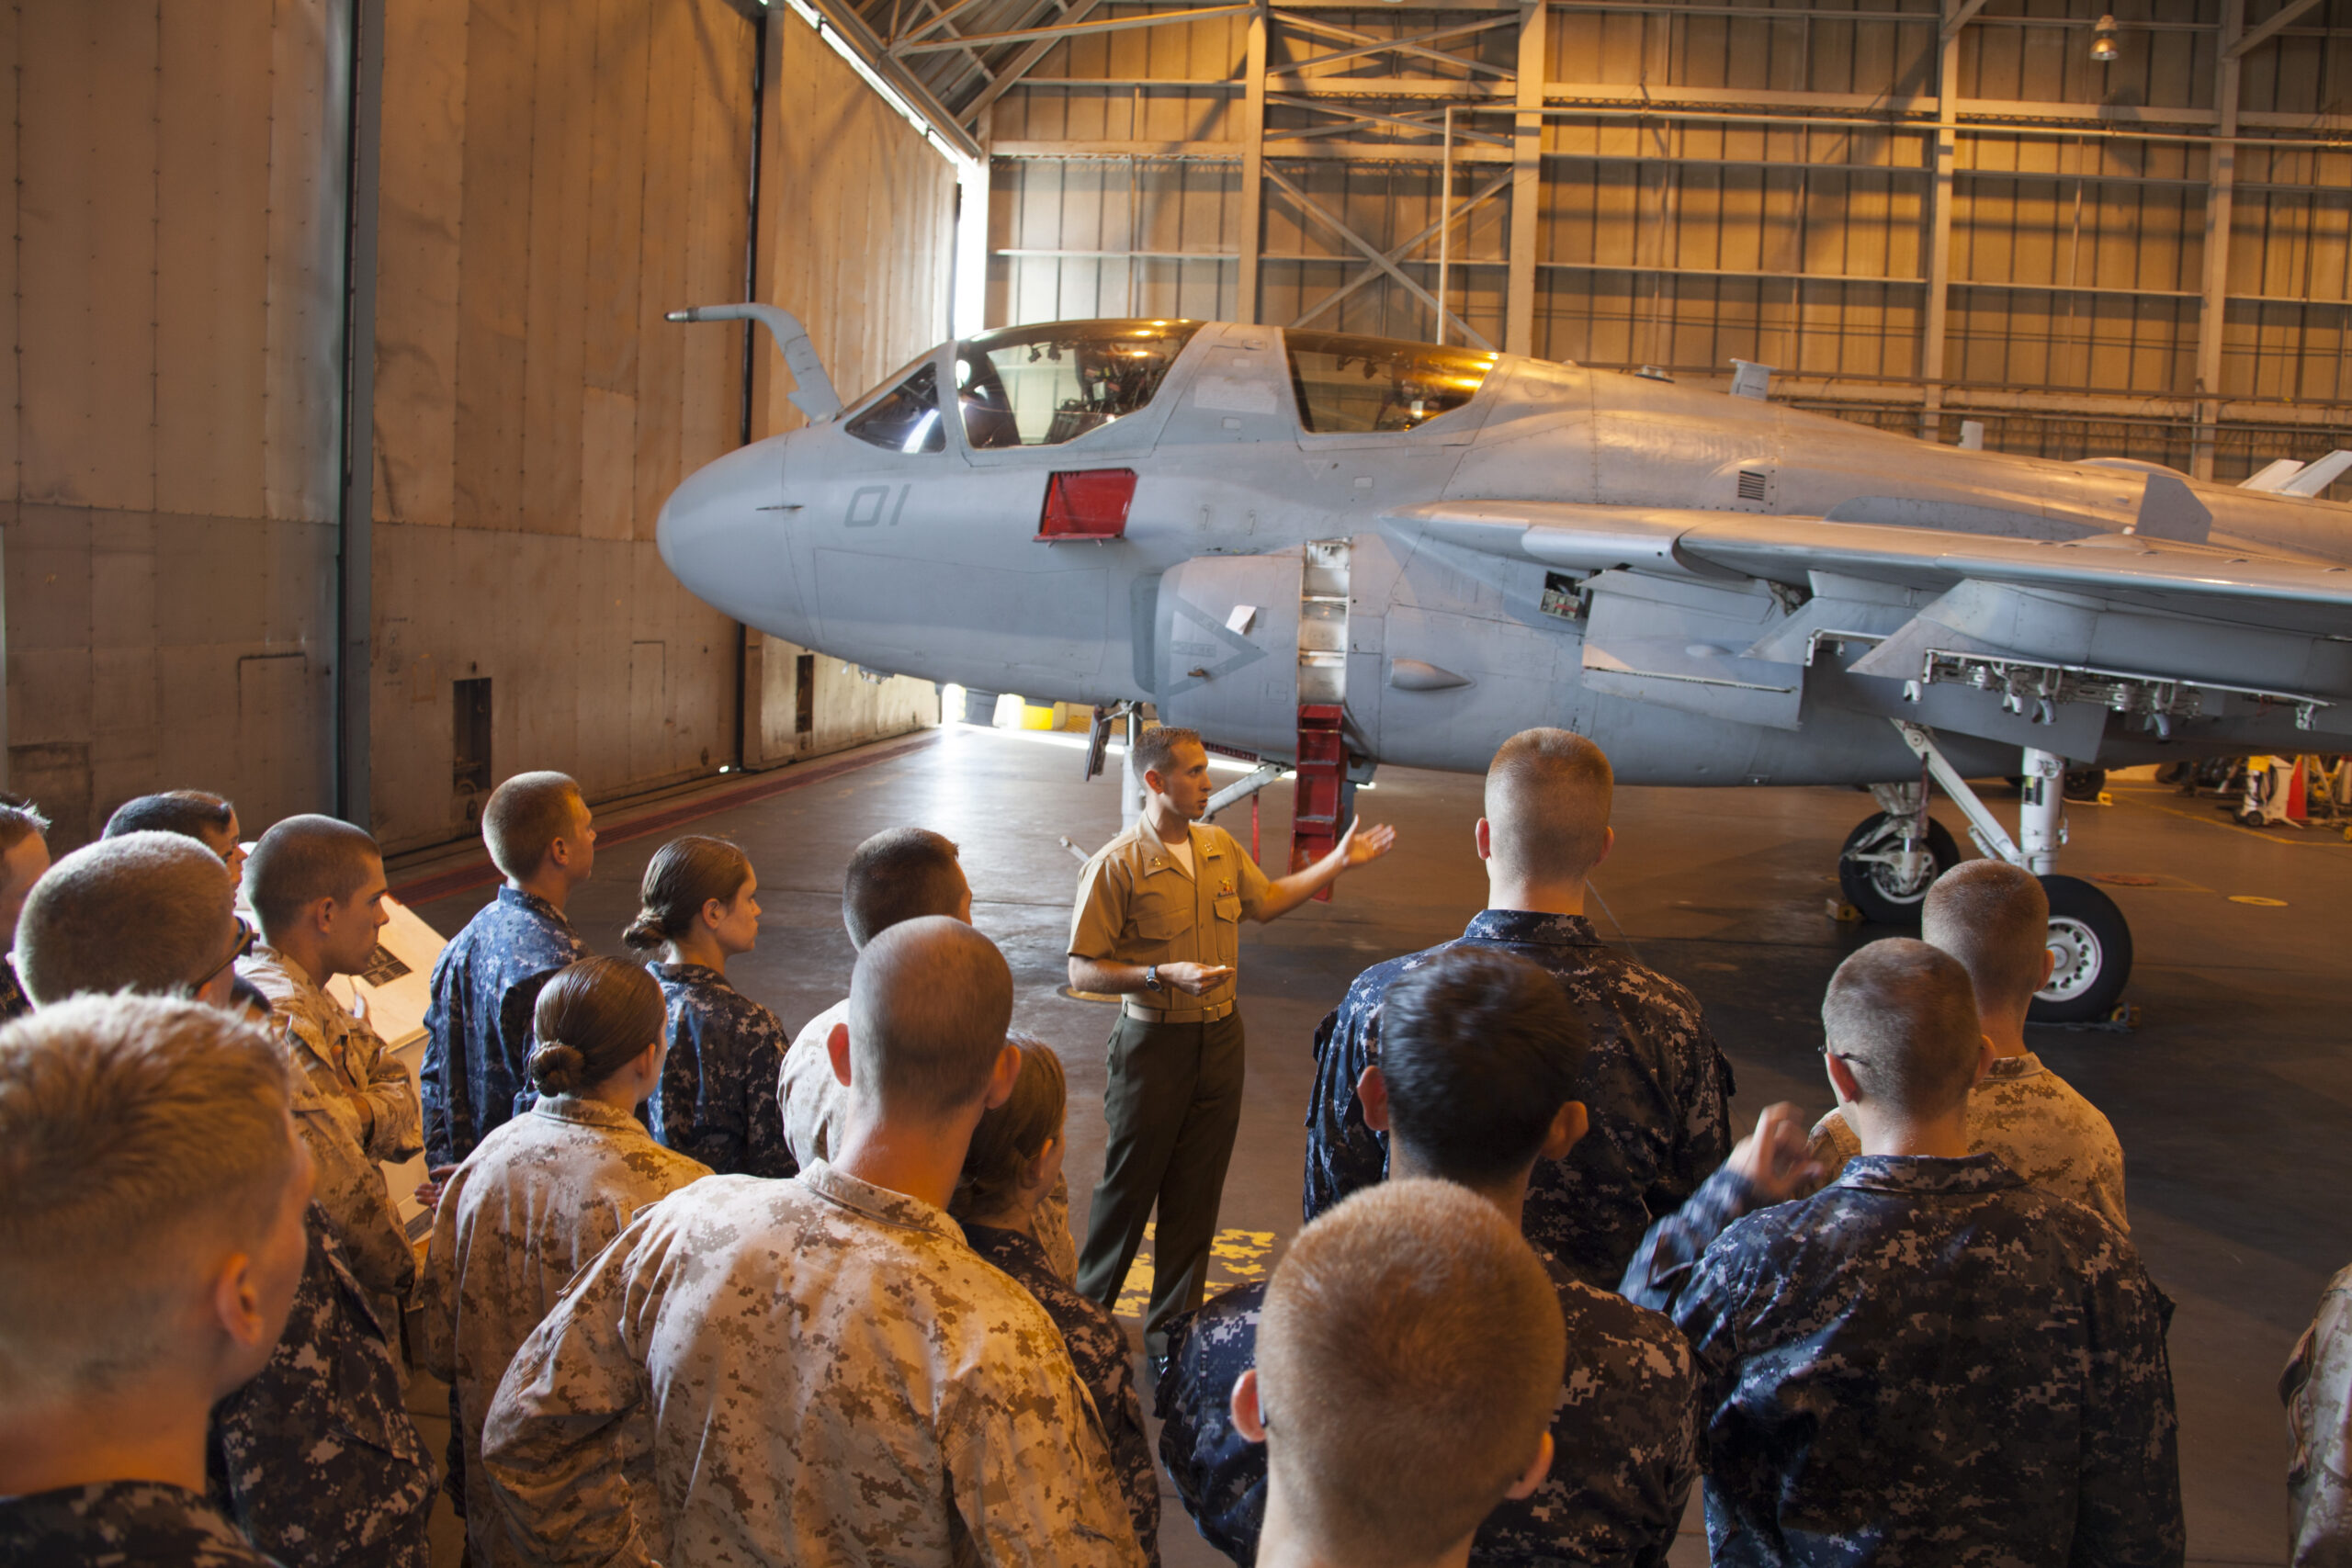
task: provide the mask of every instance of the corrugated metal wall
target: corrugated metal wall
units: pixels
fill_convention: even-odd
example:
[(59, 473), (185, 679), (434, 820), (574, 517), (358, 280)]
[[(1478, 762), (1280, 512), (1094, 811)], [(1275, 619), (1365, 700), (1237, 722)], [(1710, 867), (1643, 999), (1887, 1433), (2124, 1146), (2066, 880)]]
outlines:
[[(2352, 425), (2352, 0), (2329, 0), (2246, 55), (2218, 387), (2197, 383), (2222, 0), (2159, 0), (2128, 22), (2114, 65), (2091, 62), (2089, 0), (1977, 16), (1959, 34), (1942, 429), (1951, 439), (1962, 413), (1988, 421), (1993, 446), (2064, 457), (2120, 452), (2190, 467), (2199, 397), (2223, 399), (2214, 475), (2236, 479), (2276, 456), (2315, 457)], [(1915, 0), (1831, 6), (1577, 1), (1547, 11), (1532, 348), (1546, 356), (1719, 378), (1735, 355), (1780, 367), (1777, 394), (1892, 428), (1918, 428), (1931, 276), (1940, 8)], [(1304, 66), (1308, 56), (1479, 23), (1476, 11), (1320, 8), (1275, 12), (1269, 51), (1260, 318), (1427, 339), (1437, 333), (1430, 307), (1322, 215), (1334, 216), (1424, 291), (1438, 288), (1438, 244), (1406, 245), (1435, 226), (1441, 181), (1432, 112), (1456, 105), (1452, 178), (1456, 209), (1487, 190), (1448, 236), (1446, 301), (1464, 327), (1500, 346), (1505, 332), (1516, 25), (1510, 11), (1413, 49)], [(1229, 316), (1237, 304), (1247, 19), (1228, 18), (1069, 40), (993, 106), (992, 323), (1128, 310)]]
[(227, 0), (199, 7), (152, 0), (85, 0), (0, 8), (0, 126), (13, 245), (0, 248), (0, 305), (17, 352), (0, 358), (11, 417), (0, 421), (0, 527), (5, 527), (9, 783), (51, 811), (59, 851), (94, 835), (114, 807), (135, 794), (194, 784), (232, 795), (251, 823), (330, 805), (336, 490), (338, 485), (347, 46), (335, 0)]

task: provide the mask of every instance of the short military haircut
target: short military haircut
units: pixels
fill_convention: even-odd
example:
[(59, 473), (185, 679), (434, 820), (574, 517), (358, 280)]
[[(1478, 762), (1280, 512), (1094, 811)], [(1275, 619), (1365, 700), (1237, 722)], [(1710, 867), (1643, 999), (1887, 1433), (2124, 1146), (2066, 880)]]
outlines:
[(38, 835), (45, 837), (51, 823), (29, 798), (7, 791), (0, 791), (0, 853), (6, 853), (14, 850), (28, 838)]
[(18, 974), (34, 1002), (47, 1006), (84, 992), (109, 993), (127, 989), (153, 995), (185, 994), (224, 963), (234, 931), (234, 886), (224, 863), (198, 840), (168, 832), (141, 831), (92, 843), (62, 858), (33, 886), (19, 921), (16, 951)]
[(1926, 897), (1923, 911), (1923, 940), (1956, 958), (1970, 975), (1980, 1016), (2020, 1016), (2042, 985), (2048, 948), (2049, 900), (2041, 880), (2030, 872), (1998, 859), (1985, 858), (1964, 862), (1938, 878)]
[(244, 866), (243, 884), (246, 897), (270, 939), (290, 929), (305, 908), (320, 897), (343, 902), (356, 894), (380, 863), (380, 849), (370, 834), (349, 823), (324, 815), (304, 814), (279, 820), (259, 838)]
[(1159, 772), (1164, 779), (1176, 764), (1179, 749), (1188, 745), (1206, 750), (1200, 733), (1194, 729), (1161, 726), (1144, 729), (1136, 741), (1134, 772), (1138, 780), (1148, 772)]
[(1379, 1065), (1387, 1090), (1392, 1131), (1434, 1175), (1464, 1183), (1485, 1184), (1515, 1175), (1537, 1158), (1559, 1108), (1577, 1096), (1589, 1033), (1557, 981), (1526, 959), (1490, 948), (1453, 945), (1394, 982), (1384, 996), (1379, 1016)]
[(881, 932), (861, 951), (853, 973), (847, 1019), (851, 1039), (853, 1095), (876, 1102), (887, 1114), (930, 1118), (967, 1106), (981, 1097), (1005, 1041), (1013, 1001), (1010, 967), (993, 942), (972, 927), (951, 918), (929, 915), (899, 923)]
[(583, 798), (575, 780), (560, 773), (545, 771), (515, 774), (495, 788), (482, 816), (483, 836), (493, 863), (504, 875), (520, 881), (536, 874), (556, 840), (573, 831), (574, 803)]
[(958, 845), (942, 835), (917, 827), (887, 829), (865, 840), (854, 852), (844, 876), (842, 917), (854, 948), (862, 949), (883, 931), (904, 921), (926, 916), (957, 916), (967, 886), (958, 862)]
[(1497, 752), (1487, 773), (1484, 813), (1489, 823), (1491, 853), (1505, 873), (1550, 883), (1580, 880), (1604, 853), (1613, 794), (1613, 775), (1606, 754), (1590, 739), (1559, 728), (1531, 728), (1511, 737)]
[(44, 1008), (0, 1030), (0, 1405), (30, 1396), (103, 1393), (151, 1369), (173, 1348), (190, 1286), (228, 1252), (255, 1249), (279, 1215), (295, 1158), (282, 1053), (262, 1030), (207, 1005), (153, 998), (87, 997)]
[(1847, 958), (1831, 978), (1822, 1009), (1828, 1052), (1847, 1061), (1865, 1096), (1883, 1099), (1909, 1118), (1942, 1116), (1964, 1101), (1976, 1077), (1982, 1037), (1969, 975), (1955, 958), (1928, 943), (1909, 938), (1888, 938), (1869, 943)]
[(1272, 1475), (1316, 1545), (1335, 1561), (1366, 1563), (1426, 1561), (1468, 1536), (1534, 1460), (1565, 1372), (1566, 1336), (1555, 1289), (1516, 1227), (1492, 1204), (1451, 1182), (1401, 1179), (1359, 1191), (1303, 1230), (1272, 1275), (1257, 1344), (1259, 1393)]
[(111, 815), (103, 829), (102, 838), (117, 838), (131, 832), (154, 831), (173, 833), (198, 840), (205, 833), (226, 833), (236, 814), (232, 803), (218, 795), (198, 790), (181, 789), (138, 796), (125, 803)]

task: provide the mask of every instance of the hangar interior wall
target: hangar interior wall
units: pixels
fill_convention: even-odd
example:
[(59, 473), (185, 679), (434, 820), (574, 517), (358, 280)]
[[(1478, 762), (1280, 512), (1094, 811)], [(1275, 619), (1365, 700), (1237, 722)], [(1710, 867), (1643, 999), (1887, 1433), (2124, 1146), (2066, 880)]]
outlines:
[[(986, 83), (943, 49), (955, 27), (909, 28), (914, 65), (986, 135), (993, 153), (989, 305), (990, 324), (1098, 313), (1236, 317), (1430, 340), (1442, 287), (1450, 337), (1609, 367), (1659, 367), (1685, 379), (1727, 379), (1732, 356), (1776, 365), (1775, 398), (1952, 441), (1962, 416), (1986, 421), (1988, 446), (2061, 457), (2123, 454), (2232, 480), (2278, 457), (2312, 457), (2344, 442), (2352, 400), (2352, 1), (2161, 0), (2124, 17), (2120, 60), (2102, 67), (2088, 57), (2098, 5), (1682, 3), (1673, 0), (1366, 6), (1294, 0), (1264, 14), (1140, 25), (1143, 6), (1102, 5), (1012, 80), (995, 53)], [(2225, 257), (2208, 267), (2208, 225), (2227, 235)], [(992, 11), (987, 28), (1039, 25)]]
[[(841, 55), (795, 14), (779, 6), (767, 14), (767, 81), (788, 85), (765, 98), (757, 260), (758, 298), (784, 305), (798, 315), (842, 398), (853, 401), (895, 369), (948, 335), (947, 310), (957, 196), (954, 168), (910, 121), (873, 91)], [(938, 694), (931, 683), (905, 678), (875, 681), (846, 665), (751, 628), (744, 628), (743, 763), (755, 769), (939, 721)], [(754, 358), (752, 434), (755, 438), (799, 427), (789, 373), (763, 336)]]
[[(928, 683), (884, 682), (757, 637), (692, 599), (658, 561), (654, 522), (672, 487), (745, 434), (745, 328), (667, 324), (666, 310), (745, 297), (761, 23), (729, 0), (390, 0), (383, 45), (371, 430), (361, 434), (372, 504), (368, 744), (373, 829), (390, 851), (468, 838), (488, 789), (528, 767), (571, 771), (598, 801), (844, 746), (937, 721)], [(81, 1), (0, 7), (0, 143), (15, 243), (0, 250), (0, 307), (17, 352), (0, 362), (0, 554), (6, 555), (6, 781), (52, 813), (58, 850), (84, 841), (131, 795), (187, 784), (231, 795), (254, 830), (291, 811), (334, 808), (353, 18), (362, 0)], [(843, 389), (854, 392), (944, 334), (955, 190), (948, 164), (797, 17), (770, 12), (758, 294), (804, 310)], [(750, 399), (755, 434), (783, 426), (763, 334)]]
[(202, 784), (240, 799), (249, 822), (316, 807), (328, 796), (341, 383), (347, 42), (336, 0), (191, 6), (152, 0), (0, 7), (0, 156), (14, 243), (0, 250), (0, 309), (16, 352), (0, 359), (0, 551), (6, 551), (8, 781), (51, 813), (60, 848), (93, 836), (116, 804), (169, 783)]

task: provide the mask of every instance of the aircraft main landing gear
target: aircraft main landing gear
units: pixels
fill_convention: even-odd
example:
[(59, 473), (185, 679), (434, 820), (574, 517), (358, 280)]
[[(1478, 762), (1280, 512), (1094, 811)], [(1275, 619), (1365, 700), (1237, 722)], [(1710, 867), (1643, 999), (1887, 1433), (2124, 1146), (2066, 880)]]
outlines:
[(1868, 919), (1883, 925), (1917, 922), (1927, 890), (1936, 878), (1959, 862), (1960, 853), (1951, 832), (1927, 814), (1925, 788), (1918, 783), (1871, 786), (1882, 810), (1858, 825), (1840, 849), (1838, 877), (1843, 897)]
[(2029, 1013), (2030, 1022), (2082, 1023), (2104, 1021), (2114, 1015), (2132, 965), (2132, 943), (2127, 922), (2111, 898), (2087, 881), (2054, 874), (2058, 850), (2065, 841), (2064, 783), (2066, 759), (2035, 748), (2023, 749), (2024, 775), (2018, 836), (2015, 840), (1943, 756), (1929, 730), (1899, 719), (1894, 721), (1909, 747), (1924, 761), (1938, 784), (1968, 818), (1972, 838), (1984, 854), (2029, 869), (2041, 881), (2050, 900), (2049, 946), (2055, 961), (2050, 982), (2037, 996)]

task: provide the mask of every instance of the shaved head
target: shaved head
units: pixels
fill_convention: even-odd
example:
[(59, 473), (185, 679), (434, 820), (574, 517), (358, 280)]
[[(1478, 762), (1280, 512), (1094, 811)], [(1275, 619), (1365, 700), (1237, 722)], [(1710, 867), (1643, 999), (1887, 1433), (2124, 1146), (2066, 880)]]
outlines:
[(2048, 895), (2037, 875), (1999, 859), (1984, 858), (1963, 863), (1938, 878), (1925, 897), (1922, 934), (1926, 942), (1956, 958), (1970, 975), (1978, 1011), (1984, 1018), (2019, 1021), (2044, 981), (2047, 964), (2049, 908)]
[(1434, 1179), (1392, 1179), (1356, 1193), (1306, 1227), (1272, 1272), (1257, 1345), (1259, 1388), (1272, 1481), (1332, 1560), (1363, 1563), (1426, 1561), (1468, 1536), (1535, 1459), (1559, 1393), (1567, 1348), (1557, 1292), (1515, 1224), (1468, 1189)]
[(59, 861), (32, 889), (20, 919), (16, 949), (21, 979), (35, 1003), (50, 1005), (79, 993), (130, 990), (154, 995), (180, 995), (221, 967), (236, 934), (233, 882), (223, 862), (197, 839), (144, 829), (92, 843)]
[(1606, 754), (1590, 739), (1559, 728), (1531, 728), (1510, 738), (1497, 752), (1487, 773), (1484, 814), (1490, 826), (1490, 851), (1498, 870), (1507, 877), (1538, 883), (1579, 882), (1606, 851), (1614, 779)]
[(1926, 942), (1907, 938), (1889, 938), (1870, 943), (1849, 957), (1831, 978), (1822, 1009), (1828, 1053), (1846, 1061), (1862, 1091), (1916, 1122), (1942, 1116), (1964, 1101), (1976, 1077), (1983, 1040), (1969, 975), (1953, 956)]
[(851, 1041), (853, 1096), (873, 1096), (893, 1116), (935, 1117), (976, 1102), (985, 1094), (993, 1066), (1005, 1043), (1012, 1006), (1012, 983), (1008, 964), (993, 942), (972, 927), (946, 916), (926, 916), (900, 922), (875, 935), (860, 952), (853, 975), (847, 1020)]

